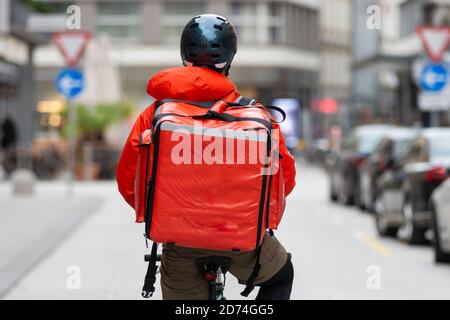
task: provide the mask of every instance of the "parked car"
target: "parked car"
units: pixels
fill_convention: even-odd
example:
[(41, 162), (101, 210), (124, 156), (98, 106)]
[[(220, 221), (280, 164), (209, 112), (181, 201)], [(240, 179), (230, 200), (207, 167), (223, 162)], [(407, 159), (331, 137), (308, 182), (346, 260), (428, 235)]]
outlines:
[(363, 164), (359, 167), (359, 175), (360, 199), (359, 204), (361, 209), (366, 209), (372, 212), (375, 200), (376, 190), (375, 184), (377, 179), (385, 170), (394, 165), (410, 143), (416, 136), (418, 132), (417, 130), (406, 128), (396, 128), (398, 129), (389, 130), (384, 138), (380, 142), (375, 150)]
[(309, 162), (320, 165), (320, 166), (324, 165), (328, 154), (330, 152), (330, 148), (329, 143), (327, 139), (315, 139), (317, 140), (313, 140), (311, 146), (308, 147), (306, 151), (306, 157)]
[(379, 142), (388, 131), (397, 127), (386, 125), (366, 125), (355, 128), (343, 141), (340, 152), (330, 154), (327, 159), (327, 167), (330, 179), (330, 199), (333, 201), (339, 200), (341, 203), (349, 205), (359, 201), (359, 189), (358, 185), (359, 181), (359, 167), (374, 150)]
[(376, 182), (375, 211), (377, 228), (381, 234), (388, 234), (392, 235), (399, 229), (399, 236), (411, 244), (426, 243), (425, 233), (430, 227), (429, 199), (432, 193), (447, 177), (450, 166), (450, 128), (433, 128), (422, 130), (420, 134), (412, 141), (407, 150), (400, 160), (382, 173)]
[(448, 179), (438, 187), (432, 194), (430, 202), (431, 222), (433, 233), (433, 242), (435, 262), (450, 262), (450, 179)]

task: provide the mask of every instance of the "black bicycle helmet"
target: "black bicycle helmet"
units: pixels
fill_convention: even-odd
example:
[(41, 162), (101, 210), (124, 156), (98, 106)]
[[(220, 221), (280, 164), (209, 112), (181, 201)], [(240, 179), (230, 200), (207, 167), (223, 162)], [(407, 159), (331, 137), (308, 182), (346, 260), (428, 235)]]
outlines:
[(237, 49), (237, 40), (235, 31), (233, 27), (226, 18), (212, 14), (204, 14), (195, 17), (188, 22), (182, 33), (180, 47), (181, 56), (184, 65), (205, 66), (219, 72), (225, 71), (226, 76), (227, 75)]

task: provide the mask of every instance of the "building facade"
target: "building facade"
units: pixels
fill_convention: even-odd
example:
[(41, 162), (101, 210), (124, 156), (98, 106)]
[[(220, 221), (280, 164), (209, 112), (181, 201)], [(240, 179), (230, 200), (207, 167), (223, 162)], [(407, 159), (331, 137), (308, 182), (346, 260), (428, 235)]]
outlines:
[[(33, 50), (38, 44), (43, 43), (43, 39), (37, 35), (27, 32), (25, 27), (27, 18), (31, 10), (18, 1), (2, 0), (0, 3), (0, 129), (1, 151), (14, 145), (19, 146), (21, 151), (28, 148), (32, 141), (34, 131), (35, 101), (35, 89), (33, 61)], [(19, 163), (14, 164), (14, 166), (29, 167), (30, 165), (24, 153), (19, 153)]]
[[(238, 52), (234, 61), (230, 76), (244, 95), (256, 97), (268, 104), (275, 98), (298, 98), (307, 106), (317, 93), (321, 62), (319, 53), (320, 47), (318, 34), (320, 9), (319, 1), (313, 0), (178, 0), (131, 0), (127, 1), (95, 0), (79, 0), (74, 2), (81, 7), (82, 28), (95, 34), (107, 33), (111, 40), (111, 58), (120, 69), (122, 90), (126, 97), (142, 107), (147, 106), (152, 100), (144, 93), (147, 82), (151, 75), (163, 68), (181, 65), (179, 50), (179, 40), (182, 29), (188, 20), (199, 13), (215, 13), (227, 17), (236, 28), (238, 35)], [(38, 90), (39, 100), (51, 101), (58, 98), (53, 88), (53, 80), (59, 68), (63, 67), (63, 60), (53, 44), (39, 47), (35, 55), (37, 70)], [(61, 5), (69, 2), (51, 0), (50, 2)]]
[[(429, 125), (431, 113), (419, 111), (417, 100), (418, 89), (412, 72), (414, 61), (425, 55), (422, 45), (416, 33), (416, 27), (421, 25), (442, 26), (450, 26), (450, 2), (439, 0), (377, 0), (353, 0), (353, 59), (352, 68), (354, 75), (352, 85), (352, 123), (356, 124), (363, 121), (376, 119), (380, 121), (398, 123), (408, 125), (419, 123)], [(381, 26), (370, 28), (367, 23), (368, 19), (379, 13)], [(443, 113), (441, 117), (448, 117)]]

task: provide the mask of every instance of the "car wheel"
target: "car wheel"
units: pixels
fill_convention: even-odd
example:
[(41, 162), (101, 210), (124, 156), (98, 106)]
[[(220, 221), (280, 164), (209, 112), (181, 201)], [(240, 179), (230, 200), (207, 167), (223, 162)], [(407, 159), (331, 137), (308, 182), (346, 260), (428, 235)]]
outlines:
[(362, 198), (361, 183), (358, 177), (356, 180), (354, 191), (354, 203), (361, 211), (365, 211), (366, 209), (364, 202)]
[(349, 187), (347, 183), (344, 183), (344, 184), (338, 194), (338, 200), (341, 204), (346, 205), (353, 205), (354, 203), (354, 198), (348, 193), (350, 193), (348, 189), (349, 189)]
[(431, 215), (432, 226), (434, 235), (432, 243), (433, 243), (434, 250), (434, 254), (435, 262), (438, 263), (446, 263), (450, 262), (450, 254), (443, 252), (440, 241), (438, 224), (437, 215), (434, 207), (431, 203), (430, 207)]
[(360, 210), (362, 211), (366, 211), (366, 207), (364, 203), (360, 194), (359, 192), (359, 194), (355, 196), (355, 203)]
[(334, 182), (330, 181), (330, 185), (329, 198), (331, 202), (337, 202), (338, 198), (338, 196), (335, 191), (333, 187), (333, 183)]
[(401, 226), (399, 234), (400, 234), (401, 238), (405, 239), (407, 243), (412, 244), (423, 244), (427, 242), (425, 236), (425, 230), (415, 225), (414, 220), (414, 212), (413, 205), (411, 199), (407, 197), (403, 205), (402, 212), (404, 221), (402, 226)]
[(338, 197), (331, 189), (329, 198), (331, 202), (337, 202), (338, 198)]
[(398, 227), (394, 226), (389, 226), (389, 225), (384, 217), (386, 213), (386, 209), (383, 200), (382, 194), (378, 194), (375, 198), (375, 202), (373, 206), (374, 210), (376, 227), (378, 234), (381, 236), (395, 237), (397, 233), (398, 229)]

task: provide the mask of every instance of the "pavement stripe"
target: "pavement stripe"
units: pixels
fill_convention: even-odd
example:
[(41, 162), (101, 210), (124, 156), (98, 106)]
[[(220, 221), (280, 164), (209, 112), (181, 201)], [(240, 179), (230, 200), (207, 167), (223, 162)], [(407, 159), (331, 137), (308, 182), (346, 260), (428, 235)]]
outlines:
[(371, 248), (378, 253), (386, 257), (388, 257), (392, 255), (391, 251), (389, 249), (376, 239), (372, 237), (368, 234), (364, 232), (359, 231), (355, 233), (355, 238), (357, 239)]

